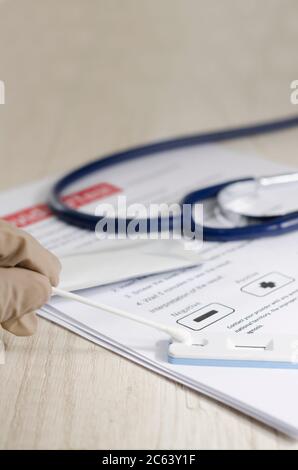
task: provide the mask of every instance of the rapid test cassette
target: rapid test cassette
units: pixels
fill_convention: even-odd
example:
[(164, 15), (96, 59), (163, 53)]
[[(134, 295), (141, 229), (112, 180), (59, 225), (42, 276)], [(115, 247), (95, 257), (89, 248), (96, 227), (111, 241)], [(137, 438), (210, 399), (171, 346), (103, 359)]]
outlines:
[(235, 334), (229, 335), (210, 333), (207, 335), (201, 336), (191, 344), (186, 344), (182, 342), (173, 342), (169, 344), (168, 355), (169, 362), (173, 364), (186, 365), (211, 366), (238, 367), (271, 368), (290, 369), (298, 369), (298, 335), (286, 335), (282, 334), (277, 336), (254, 335), (250, 334), (242, 335)]

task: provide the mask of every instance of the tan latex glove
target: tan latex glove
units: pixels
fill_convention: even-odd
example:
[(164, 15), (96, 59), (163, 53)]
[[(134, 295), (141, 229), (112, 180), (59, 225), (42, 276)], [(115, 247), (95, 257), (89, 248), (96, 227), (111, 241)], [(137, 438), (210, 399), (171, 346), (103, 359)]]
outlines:
[(41, 307), (47, 301), (51, 294), (51, 286), (57, 286), (59, 279), (60, 267), (60, 263), (54, 255), (40, 245), (32, 236), (4, 221), (0, 219), (0, 323), (3, 328), (18, 336), (27, 336), (31, 335), (35, 332), (37, 325), (37, 319), (35, 314), (35, 310)]

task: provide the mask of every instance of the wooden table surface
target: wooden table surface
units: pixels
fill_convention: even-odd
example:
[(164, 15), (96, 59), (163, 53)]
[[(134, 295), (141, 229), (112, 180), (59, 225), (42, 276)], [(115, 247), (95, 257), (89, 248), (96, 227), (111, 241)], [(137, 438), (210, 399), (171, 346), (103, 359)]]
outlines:
[[(290, 104), (290, 82), (297, 78), (298, 4), (295, 0), (205, 0), (0, 0), (0, 79), (6, 83), (6, 105), (0, 105), (0, 184), (3, 189), (68, 169), (106, 152), (157, 139), (297, 113), (298, 107)], [(274, 448), (298, 448), (298, 443), (231, 409), (134, 364), (40, 318), (38, 334), (31, 338), (17, 338), (2, 332), (6, 347), (6, 364), (0, 367), (0, 447), (7, 449), (46, 448), (67, 449), (110, 448), (129, 449)], [(230, 144), (232, 148), (255, 150), (269, 159), (297, 164), (297, 130)]]

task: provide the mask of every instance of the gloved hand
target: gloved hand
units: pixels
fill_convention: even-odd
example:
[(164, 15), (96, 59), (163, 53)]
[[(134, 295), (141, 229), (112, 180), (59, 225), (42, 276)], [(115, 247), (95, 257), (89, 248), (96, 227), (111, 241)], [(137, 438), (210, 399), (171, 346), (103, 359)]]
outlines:
[(51, 253), (40, 245), (40, 243), (27, 233), (19, 229), (4, 221), (0, 220), (0, 323), (3, 328), (18, 336), (26, 336), (31, 335), (35, 332), (37, 325), (37, 319), (34, 311), (39, 308), (47, 301), (51, 294), (51, 286), (56, 286), (59, 280), (60, 266), (59, 260)]

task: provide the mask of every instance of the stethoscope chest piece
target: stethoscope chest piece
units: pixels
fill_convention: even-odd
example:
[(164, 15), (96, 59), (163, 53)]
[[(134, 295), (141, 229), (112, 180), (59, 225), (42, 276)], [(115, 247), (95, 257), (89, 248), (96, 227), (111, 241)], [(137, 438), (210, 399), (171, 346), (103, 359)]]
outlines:
[(267, 177), (253, 178), (243, 181), (236, 182), (228, 185), (219, 192), (217, 196), (218, 204), (224, 216), (232, 222), (237, 222), (240, 218), (255, 219), (267, 219), (277, 217), (282, 217), (298, 211), (298, 173), (291, 173), (293, 174), (271, 176)]

